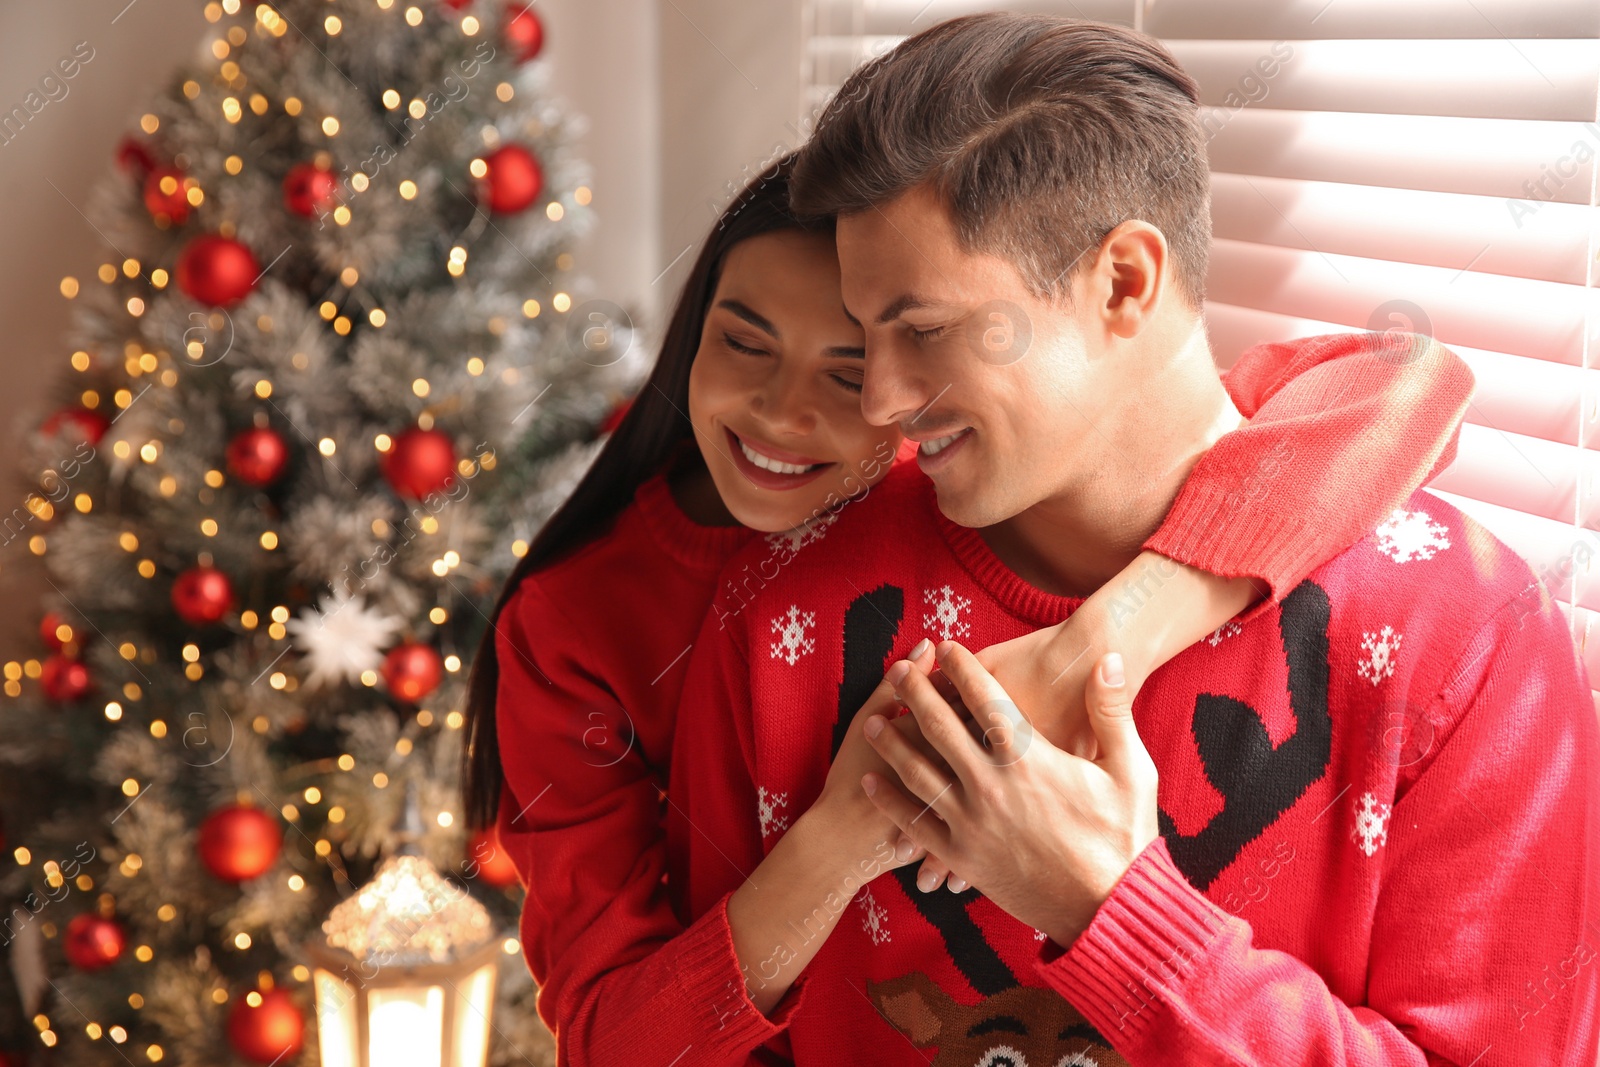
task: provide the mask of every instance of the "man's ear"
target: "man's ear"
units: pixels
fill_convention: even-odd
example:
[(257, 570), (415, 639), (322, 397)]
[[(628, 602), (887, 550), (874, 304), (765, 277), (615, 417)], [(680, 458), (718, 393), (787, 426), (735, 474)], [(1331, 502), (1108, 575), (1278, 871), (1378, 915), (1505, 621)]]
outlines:
[(1116, 336), (1128, 339), (1138, 334), (1152, 319), (1170, 280), (1171, 262), (1166, 239), (1158, 228), (1142, 220), (1128, 220), (1115, 227), (1103, 241), (1094, 273), (1098, 282), (1095, 294), (1107, 329)]

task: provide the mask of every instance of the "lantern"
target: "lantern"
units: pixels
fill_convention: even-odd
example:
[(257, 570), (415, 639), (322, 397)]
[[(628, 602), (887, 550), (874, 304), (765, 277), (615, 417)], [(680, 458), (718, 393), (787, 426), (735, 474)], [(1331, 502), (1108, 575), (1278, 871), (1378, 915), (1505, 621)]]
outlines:
[(463, 889), (445, 879), (420, 852), (421, 822), (414, 785), (407, 792), (400, 847), (379, 866), (370, 882), (333, 908), (323, 926), (324, 938), (306, 947), (312, 962), (322, 1067), (484, 1067), (487, 1059), (499, 946), (487, 910)]

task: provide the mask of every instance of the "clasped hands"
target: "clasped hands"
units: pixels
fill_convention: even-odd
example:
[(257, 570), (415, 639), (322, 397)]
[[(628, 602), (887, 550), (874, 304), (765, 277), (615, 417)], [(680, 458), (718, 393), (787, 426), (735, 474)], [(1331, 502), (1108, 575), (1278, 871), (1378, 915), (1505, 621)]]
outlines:
[[(1064, 948), (1076, 940), (1140, 852), (1157, 837), (1157, 771), (1134, 726), (1132, 706), (1136, 688), (1125, 680), (1121, 656), (1110, 652), (1077, 666), (1083, 681), (1058, 688), (1038, 670), (1016, 671), (1018, 655), (1030, 651), (1025, 637), (975, 654), (952, 640), (914, 650), (911, 658), (891, 664), (881, 687), (857, 715), (829, 777), (827, 790), (838, 796), (854, 783), (879, 815), (878, 834), (898, 827), (898, 862), (924, 857), (922, 888), (931, 890), (948, 870), (952, 890), (972, 884), (1017, 920), (1030, 924)], [(1034, 701), (1026, 717), (982, 659), (1017, 681)], [(929, 652), (934, 652), (946, 684), (936, 684)]]

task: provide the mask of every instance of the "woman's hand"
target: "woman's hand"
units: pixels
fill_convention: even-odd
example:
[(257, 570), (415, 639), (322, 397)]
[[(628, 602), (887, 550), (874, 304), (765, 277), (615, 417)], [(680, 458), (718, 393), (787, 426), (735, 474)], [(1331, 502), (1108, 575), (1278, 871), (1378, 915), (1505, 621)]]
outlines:
[[(1180, 652), (1220, 628), (1266, 592), (1249, 578), (1224, 578), (1146, 550), (1060, 624), (976, 652), (978, 663), (1003, 687), (1032, 727), (1058, 749), (1088, 760), (1097, 758), (1097, 741), (1086, 714), (1085, 693), (1095, 662), (1114, 647), (1122, 654), (1129, 691), (1137, 692), (1152, 673)], [(935, 674), (935, 686), (948, 699), (954, 691)]]
[[(944, 883), (949, 867), (914, 844), (881, 814), (862, 789), (860, 782), (866, 773), (891, 774), (888, 766), (868, 742), (861, 727), (874, 714), (890, 719), (892, 728), (902, 731), (909, 742), (934, 760), (941, 759), (922, 739), (913, 717), (905, 715), (891, 685), (883, 681), (853, 719), (831, 767), (821, 795), (804, 817), (831, 827), (828, 839), (838, 842), (848, 853), (838, 858), (857, 864), (875, 856), (887, 860), (879, 869), (888, 870), (922, 860), (918, 884), (926, 892)], [(927, 675), (934, 667), (933, 642), (924, 639), (908, 657), (915, 670)], [(957, 881), (950, 887), (955, 891), (966, 889), (966, 883)]]

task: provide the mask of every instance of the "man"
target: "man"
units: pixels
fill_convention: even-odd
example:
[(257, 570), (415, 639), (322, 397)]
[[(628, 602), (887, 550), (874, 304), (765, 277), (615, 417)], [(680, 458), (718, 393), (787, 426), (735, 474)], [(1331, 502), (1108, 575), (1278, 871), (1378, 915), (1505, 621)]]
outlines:
[[(1216, 375), (1201, 316), (1210, 222), (1194, 84), (1157, 42), (1128, 30), (1043, 17), (981, 16), (935, 26), (859, 72), (844, 87), (795, 165), (796, 208), (836, 216), (845, 306), (866, 331), (865, 415), (920, 442), (923, 480), (895, 476), (844, 510), (751, 598), (743, 588), (718, 611), (728, 637), (703, 634), (680, 716), (671, 787), (686, 782), (691, 912), (739, 879), (738, 840), (783, 843), (800, 814), (860, 782), (872, 791), (829, 830), (858, 848), (879, 811), (973, 888), (924, 894), (906, 867), (818, 906), (818, 927), (796, 930), (815, 957), (781, 1010), (795, 1062), (920, 1062), (1004, 1064), (1586, 1064), (1596, 1058), (1600, 779), (1595, 711), (1562, 615), (1523, 561), (1461, 513), (1425, 494), (1276, 600), (1179, 655), (1137, 689), (1108, 655), (1091, 690), (1092, 760), (1063, 751), (1025, 725), (1048, 709), (1000, 689), (967, 651), (1057, 622), (1137, 554), (1175, 504), (1198, 521), (1271, 522), (1271, 513), (1181, 497), (1189, 470), (1241, 418)], [(983, 735), (970, 733), (921, 670), (899, 662), (929, 638)], [(847, 783), (827, 766), (846, 730), (864, 729), (888, 766)], [(750, 778), (708, 781), (696, 752), (736, 734)], [(855, 713), (892, 652), (891, 683), (912, 714), (887, 728), (882, 694)], [(974, 343), (997, 328), (1005, 344)]]

